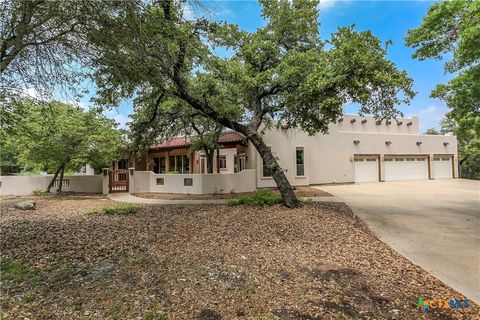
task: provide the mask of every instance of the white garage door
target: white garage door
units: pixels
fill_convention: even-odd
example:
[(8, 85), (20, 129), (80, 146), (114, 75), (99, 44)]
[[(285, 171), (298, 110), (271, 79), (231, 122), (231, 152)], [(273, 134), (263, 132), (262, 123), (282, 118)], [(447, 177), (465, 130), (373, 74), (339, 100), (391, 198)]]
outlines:
[(355, 175), (355, 182), (379, 182), (379, 173), (378, 158), (375, 156), (360, 156), (354, 155), (354, 161), (355, 167), (354, 165)]
[(385, 172), (385, 181), (412, 180), (421, 180), (428, 179), (428, 164), (427, 157), (419, 156), (387, 156), (384, 158)]
[(432, 177), (435, 179), (445, 179), (452, 178), (452, 157), (447, 155), (437, 155), (433, 157), (432, 168)]

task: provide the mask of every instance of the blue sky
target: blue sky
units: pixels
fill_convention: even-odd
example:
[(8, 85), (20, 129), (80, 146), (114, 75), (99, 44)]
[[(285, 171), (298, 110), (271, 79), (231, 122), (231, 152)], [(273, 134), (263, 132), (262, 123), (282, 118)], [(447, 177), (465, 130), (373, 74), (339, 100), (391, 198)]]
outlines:
[[(443, 61), (428, 60), (420, 61), (411, 58), (412, 49), (405, 47), (403, 39), (408, 29), (418, 27), (432, 2), (423, 0), (396, 1), (334, 0), (322, 0), (319, 6), (320, 12), (320, 35), (322, 39), (327, 39), (338, 27), (351, 25), (355, 22), (357, 30), (370, 30), (383, 41), (392, 40), (394, 44), (389, 47), (389, 59), (393, 61), (399, 69), (406, 70), (409, 76), (414, 79), (414, 88), (418, 93), (410, 105), (402, 105), (398, 108), (406, 115), (418, 115), (420, 119), (420, 128), (422, 132), (431, 127), (438, 127), (439, 122), (447, 111), (446, 106), (441, 100), (429, 98), (431, 90), (439, 83), (446, 83), (452, 77), (444, 74)], [(252, 31), (265, 23), (260, 16), (260, 7), (256, 1), (213, 1), (206, 4), (214, 18), (237, 24), (245, 30)], [(131, 102), (123, 102), (118, 109), (106, 113), (123, 125), (128, 119), (128, 115), (132, 113)], [(345, 113), (356, 113), (357, 108), (352, 105), (345, 108)], [(82, 104), (89, 104), (89, 96), (85, 96), (82, 100)], [(89, 84), (90, 89), (94, 89), (93, 85)]]

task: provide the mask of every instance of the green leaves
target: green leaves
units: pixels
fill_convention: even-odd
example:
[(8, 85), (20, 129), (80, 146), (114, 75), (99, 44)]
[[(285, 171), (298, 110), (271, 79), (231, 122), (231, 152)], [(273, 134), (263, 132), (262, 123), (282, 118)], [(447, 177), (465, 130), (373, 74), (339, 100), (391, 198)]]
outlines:
[(2, 128), (2, 135), (6, 135), (16, 146), (16, 158), (23, 168), (39, 168), (52, 171), (63, 165), (67, 164), (69, 169), (75, 170), (88, 163), (93, 167), (98, 169), (107, 165), (115, 158), (122, 143), (120, 133), (116, 128), (115, 122), (94, 110), (85, 111), (81, 108), (58, 102), (39, 103), (23, 99), (19, 99), (14, 102), (11, 111), (12, 118), (17, 120), (11, 122), (7, 128)]
[(452, 58), (444, 64), (446, 72), (456, 73), (455, 77), (446, 84), (439, 84), (431, 94), (432, 97), (444, 100), (451, 109), (447, 116), (446, 120), (453, 123), (453, 131), (459, 140), (459, 153), (460, 161), (464, 169), (469, 173), (466, 177), (480, 179), (480, 167), (477, 163), (480, 158), (479, 138), (480, 132), (480, 2), (475, 0), (454, 0), (452, 1), (441, 1), (431, 6), (421, 25), (417, 29), (409, 30), (405, 39), (407, 45), (417, 49), (412, 57), (422, 60), (427, 58), (442, 59), (446, 56)]
[(409, 30), (405, 39), (407, 45), (417, 50), (412, 57), (422, 60), (427, 58), (442, 59), (448, 53), (453, 53), (453, 59), (446, 64), (446, 71), (451, 72), (458, 71), (473, 64), (477, 63), (480, 55), (480, 3), (475, 0), (455, 0), (451, 1), (441, 1), (432, 5), (424, 19), (421, 26), (416, 29)]
[[(181, 100), (191, 108), (235, 130), (240, 130), (243, 124), (256, 131), (262, 124), (269, 125), (279, 121), (289, 127), (298, 127), (310, 133), (325, 132), (329, 125), (342, 111), (342, 105), (347, 102), (357, 102), (362, 104), (362, 113), (373, 113), (381, 117), (392, 117), (398, 115), (394, 105), (408, 102), (413, 97), (412, 80), (392, 63), (386, 59), (387, 52), (378, 39), (369, 32), (356, 32), (353, 27), (339, 29), (328, 42), (328, 51), (319, 37), (318, 10), (316, 1), (261, 1), (267, 24), (253, 32), (247, 32), (232, 24), (204, 21), (186, 21), (175, 15), (165, 20), (164, 9), (153, 3), (145, 6), (126, 5), (120, 7), (115, 15), (104, 18), (108, 23), (107, 35), (96, 35), (91, 38), (100, 51), (94, 62), (97, 72), (95, 77), (100, 95), (98, 102), (107, 105), (118, 103), (121, 98), (135, 96), (138, 102), (149, 100), (149, 105), (155, 104), (155, 98), (149, 98), (152, 92), (163, 93), (168, 101)], [(218, 56), (215, 50), (219, 46), (232, 51), (225, 57)]]

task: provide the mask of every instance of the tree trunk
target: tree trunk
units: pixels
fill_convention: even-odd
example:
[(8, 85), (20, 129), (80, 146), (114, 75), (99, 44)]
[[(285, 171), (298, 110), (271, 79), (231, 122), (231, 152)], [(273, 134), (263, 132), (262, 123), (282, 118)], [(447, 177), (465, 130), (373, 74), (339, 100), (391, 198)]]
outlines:
[(61, 193), (62, 189), (63, 181), (65, 166), (66, 165), (64, 165), (61, 171), (59, 182), (57, 189), (57, 193)]
[(207, 173), (213, 173), (213, 166), (214, 150), (212, 149), (208, 150), (205, 150), (207, 162)]
[(470, 155), (466, 155), (465, 157), (459, 160), (458, 164), (460, 165), (464, 164), (462, 163), (464, 162), (468, 159)]
[(272, 170), (272, 176), (277, 185), (283, 199), (285, 206), (292, 208), (297, 208), (302, 206), (301, 202), (299, 201), (294, 192), (282, 169), (278, 164), (269, 147), (265, 143), (258, 133), (247, 135), (248, 138), (256, 148), (263, 160), (264, 164)]
[(63, 163), (57, 170), (54, 175), (53, 178), (50, 182), (46, 190), (47, 193), (49, 193), (51, 188), (52, 188), (53, 185), (58, 175), (64, 166)]
[[(172, 78), (177, 88), (176, 96), (182, 99), (192, 107), (225, 127), (232, 129), (245, 135), (252, 143), (260, 154), (263, 160), (272, 170), (272, 176), (277, 185), (286, 207), (293, 208), (302, 207), (301, 203), (295, 195), (292, 188), (283, 171), (273, 156), (270, 150), (257, 131), (260, 121), (256, 124), (245, 125), (231, 120), (224, 116), (218, 113), (207, 104), (189, 95), (187, 92), (184, 80), (177, 72)], [(182, 63), (183, 61), (178, 60)]]

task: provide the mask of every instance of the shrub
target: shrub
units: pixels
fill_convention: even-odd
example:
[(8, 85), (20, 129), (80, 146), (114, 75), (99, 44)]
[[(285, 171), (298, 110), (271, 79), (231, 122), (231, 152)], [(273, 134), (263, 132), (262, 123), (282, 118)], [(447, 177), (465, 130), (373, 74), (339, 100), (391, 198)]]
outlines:
[(242, 195), (237, 199), (231, 199), (226, 203), (231, 206), (243, 204), (257, 206), (278, 204), (283, 202), (282, 198), (280, 194), (273, 193), (270, 189), (260, 189), (248, 195)]
[(36, 189), (32, 191), (32, 194), (35, 196), (41, 196), (45, 195), (45, 191), (37, 189)]
[[(227, 205), (231, 206), (242, 205), (242, 204), (256, 206), (262, 206), (266, 205), (268, 206), (276, 204), (283, 203), (283, 200), (280, 194), (275, 193), (268, 189), (260, 189), (248, 195), (242, 195), (238, 198), (231, 199), (227, 201)], [(312, 200), (309, 198), (303, 197), (299, 197), (300, 202), (304, 204), (311, 204)]]
[(137, 212), (138, 208), (135, 206), (131, 204), (121, 204), (116, 206), (106, 207), (102, 208), (102, 212), (105, 214), (116, 214), (123, 215), (134, 214)]

